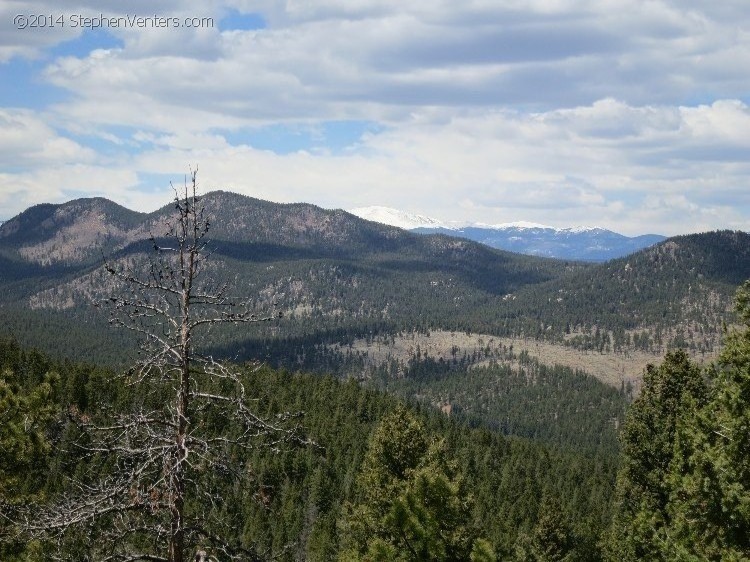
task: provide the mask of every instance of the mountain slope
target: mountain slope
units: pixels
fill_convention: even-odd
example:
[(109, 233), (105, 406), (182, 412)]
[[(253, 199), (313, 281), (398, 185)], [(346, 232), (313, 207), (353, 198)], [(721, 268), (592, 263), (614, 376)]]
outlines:
[[(400, 229), (362, 220), (341, 210), (328, 211), (308, 204), (280, 205), (225, 192), (214, 192), (202, 197), (209, 220), (212, 252), (209, 273), (219, 282), (231, 282), (242, 296), (255, 296), (259, 309), (277, 300), (286, 312), (285, 327), (286, 334), (308, 334), (342, 329), (360, 334), (383, 329), (397, 329), (445, 321), (453, 317), (474, 314), (487, 300), (561, 275), (565, 269), (585, 267), (501, 252), (473, 242), (438, 235), (420, 236)], [(0, 226), (0, 255), (7, 263), (7, 272), (0, 275), (3, 288), (0, 304), (9, 310), (30, 309), (81, 315), (117, 288), (99, 267), (104, 256), (134, 265), (145, 262), (150, 251), (148, 236), (159, 233), (171, 215), (171, 204), (149, 215), (129, 213), (106, 201), (94, 199), (32, 209)], [(36, 326), (17, 327), (34, 333)], [(21, 318), (20, 312), (6, 317)]]
[[(537, 258), (492, 249), (479, 243), (441, 235), (417, 235), (401, 229), (361, 219), (341, 210), (326, 210), (307, 204), (280, 205), (226, 192), (212, 192), (202, 198), (211, 223), (211, 259), (208, 273), (219, 283), (228, 281), (241, 296), (251, 297), (260, 310), (278, 301), (286, 317), (277, 325), (233, 334), (217, 332), (213, 343), (227, 355), (273, 357), (288, 364), (331, 365), (317, 346), (322, 343), (345, 343), (374, 335), (435, 329), (537, 339), (599, 352), (641, 349), (657, 353), (668, 345), (692, 345), (697, 352), (714, 352), (719, 343), (721, 322), (729, 318), (733, 288), (750, 275), (750, 239), (746, 233), (718, 232), (674, 238), (626, 257), (596, 265)], [(92, 304), (118, 289), (99, 267), (103, 256), (144, 265), (149, 254), (148, 236), (158, 234), (173, 210), (170, 204), (149, 215), (134, 213), (105, 200), (93, 199), (33, 208), (0, 226), (0, 306), (7, 320), (3, 330), (15, 332), (30, 341), (69, 318), (84, 319), (94, 342), (121, 337), (101, 329), (106, 320), (92, 311)], [(46, 335), (64, 350), (65, 332)]]
[[(668, 345), (704, 347), (708, 350), (719, 343), (722, 322), (731, 317), (732, 301), (736, 287), (750, 276), (750, 234), (737, 231), (718, 231), (714, 232), (675, 237), (629, 256), (598, 265), (583, 272), (573, 272), (554, 281), (520, 291), (512, 302), (512, 314), (525, 315), (537, 322), (530, 335), (543, 331), (560, 336), (575, 344), (577, 334), (581, 345), (591, 346), (598, 330), (600, 334), (595, 349), (601, 344), (625, 348), (630, 346), (662, 349)], [(642, 341), (637, 344), (632, 340), (637, 331)]]
[[(220, 251), (233, 252), (232, 244), (254, 245), (253, 249), (262, 249), (266, 244), (272, 249), (293, 248), (317, 257), (321, 256), (357, 259), (369, 254), (396, 253), (400, 255), (440, 255), (449, 250), (492, 262), (523, 262), (516, 257), (486, 249), (479, 245), (437, 236), (422, 238), (393, 227), (363, 220), (342, 210), (326, 210), (306, 203), (278, 204), (218, 190), (202, 197), (211, 226), (211, 239), (221, 246)], [(102, 254), (108, 255), (135, 243), (146, 241), (153, 234), (158, 236), (171, 215), (173, 205), (169, 204), (148, 215), (127, 210), (105, 199), (96, 198), (75, 200), (61, 205), (37, 205), (0, 226), (0, 252), (7, 257), (18, 259), (25, 263), (46, 266), (63, 265), (71, 268), (100, 263)]]
[(103, 198), (77, 199), (61, 205), (42, 204), (33, 207), (0, 225), (0, 252), (7, 257), (19, 257), (24, 262), (42, 265), (86, 263), (101, 257), (101, 252), (109, 253), (135, 240), (145, 238), (145, 232), (138, 229), (146, 215), (129, 210)]

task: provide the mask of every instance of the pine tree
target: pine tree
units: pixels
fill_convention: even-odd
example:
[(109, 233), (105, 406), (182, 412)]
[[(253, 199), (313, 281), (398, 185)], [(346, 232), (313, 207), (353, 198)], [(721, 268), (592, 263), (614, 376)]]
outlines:
[(728, 335), (715, 372), (710, 401), (691, 418), (683, 421), (678, 428), (675, 458), (669, 480), (673, 490), (668, 511), (673, 520), (670, 536), (669, 549), (675, 553), (675, 559), (746, 560), (750, 557), (750, 280), (737, 291), (737, 311), (745, 327)]
[(6, 370), (0, 374), (0, 559), (10, 560), (14, 554), (29, 553), (31, 545), (20, 536), (15, 521), (16, 511), (29, 502), (40, 499), (40, 484), (44, 481), (50, 444), (47, 436), (48, 428), (56, 413), (53, 397), (53, 387), (56, 377), (54, 373), (46, 375), (44, 382), (29, 391), (25, 391), (18, 382), (18, 378), (12, 370)]
[(345, 516), (340, 526), (342, 549), (339, 560), (398, 561), (455, 561), (471, 559), (473, 546), (475, 560), (489, 560), (491, 550), (485, 542), (474, 545), (475, 533), (466, 523), (469, 519), (469, 501), (456, 468), (448, 459), (443, 441), (430, 441), (421, 422), (405, 407), (401, 406), (382, 421), (372, 435), (362, 467), (357, 479), (358, 500), (345, 506)]
[(564, 518), (561, 504), (557, 499), (550, 496), (545, 496), (539, 508), (537, 521), (531, 534), (521, 536), (517, 542), (515, 559), (519, 562), (564, 562), (574, 560), (575, 556), (574, 550), (575, 544), (574, 536), (568, 523)]
[(606, 546), (607, 558), (613, 561), (667, 560), (665, 548), (666, 529), (671, 522), (666, 508), (672, 491), (667, 479), (672, 470), (676, 429), (678, 422), (692, 413), (694, 405), (705, 403), (707, 390), (700, 369), (691, 362), (684, 351), (668, 352), (659, 368), (649, 365), (645, 374), (642, 392), (629, 410), (621, 437), (621, 453), (622, 463), (617, 482), (617, 507)]

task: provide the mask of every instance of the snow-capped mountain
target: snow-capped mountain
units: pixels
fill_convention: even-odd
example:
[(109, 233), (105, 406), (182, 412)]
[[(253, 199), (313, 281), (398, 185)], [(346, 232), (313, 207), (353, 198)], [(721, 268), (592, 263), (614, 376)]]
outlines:
[(423, 215), (411, 213), (383, 206), (369, 206), (349, 210), (348, 212), (363, 219), (409, 230), (420, 228), (433, 228), (454, 229), (448, 224), (440, 221)]
[(563, 228), (557, 228), (537, 223), (522, 221), (497, 224), (446, 222), (418, 214), (405, 212), (386, 207), (374, 206), (354, 209), (349, 212), (361, 218), (406, 229), (423, 234), (438, 233), (470, 239), (500, 249), (532, 255), (562, 259), (593, 261), (605, 261), (632, 253), (663, 240), (664, 236), (652, 234), (630, 237), (622, 235), (604, 228), (579, 226)]

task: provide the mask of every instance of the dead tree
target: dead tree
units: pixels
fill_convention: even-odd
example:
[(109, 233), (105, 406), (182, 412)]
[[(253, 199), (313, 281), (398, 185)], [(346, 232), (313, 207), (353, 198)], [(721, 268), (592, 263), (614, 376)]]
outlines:
[[(196, 171), (192, 171), (181, 190), (175, 190), (174, 216), (167, 220), (164, 234), (151, 236), (152, 256), (139, 267), (131, 260), (105, 264), (106, 269), (121, 289), (107, 300), (111, 324), (133, 331), (141, 339), (140, 360), (126, 375), (126, 384), (136, 397), (126, 410), (93, 418), (72, 410), (71, 417), (84, 437), (74, 444), (71, 451), (90, 462), (92, 477), (74, 480), (62, 497), (38, 510), (29, 509), (21, 526), (30, 536), (56, 541), (61, 560), (71, 533), (97, 538), (101, 544), (93, 548), (97, 560), (186, 562), (197, 557), (203, 560), (255, 560), (258, 554), (221, 535), (221, 524), (213, 514), (222, 501), (204, 479), (234, 470), (226, 460), (229, 450), (256, 446), (279, 447), (282, 442), (303, 442), (290, 413), (266, 420), (255, 413), (242, 381), (241, 374), (200, 351), (195, 338), (218, 325), (268, 321), (278, 316), (273, 310), (259, 315), (250, 299), (231, 298), (228, 285), (214, 283), (205, 275), (209, 256), (206, 238), (210, 224), (197, 192)], [(233, 430), (229, 434), (205, 432), (203, 421), (207, 417), (231, 420)]]

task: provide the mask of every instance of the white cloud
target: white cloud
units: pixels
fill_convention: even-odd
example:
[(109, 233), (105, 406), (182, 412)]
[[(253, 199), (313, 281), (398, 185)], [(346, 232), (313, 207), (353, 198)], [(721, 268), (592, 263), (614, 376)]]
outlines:
[(77, 32), (61, 25), (54, 24), (58, 19), (59, 9), (54, 9), (54, 22), (47, 22), (46, 17), (51, 13), (44, 4), (33, 4), (29, 2), (12, 0), (6, 0), (0, 4), (0, 66), (14, 57), (34, 58), (39, 56), (44, 48), (54, 45), (77, 36)]
[(82, 106), (103, 107), (89, 116), (92, 121), (110, 122), (114, 119), (140, 127), (146, 121), (157, 127), (177, 127), (184, 119), (153, 118), (190, 108), (199, 111), (204, 128), (257, 121), (343, 119), (383, 119), (387, 115), (401, 116), (426, 105), (457, 107), (531, 106), (548, 110), (560, 104), (575, 107), (611, 96), (638, 105), (675, 103), (706, 91), (727, 98), (746, 94), (747, 77), (740, 62), (750, 56), (749, 38), (736, 27), (746, 10), (739, 10), (733, 27), (709, 17), (710, 10), (686, 12), (672, 3), (619, 0), (610, 2), (537, 2), (512, 5), (436, 3), (330, 2), (287, 2), (265, 7), (272, 25), (267, 30), (220, 32), (215, 28), (195, 31), (169, 29), (120, 32), (126, 46), (82, 60), (64, 59), (50, 66), (47, 75), (52, 82), (77, 94), (77, 103), (59, 109), (80, 117)]
[[(671, 234), (702, 226), (708, 228), (729, 227), (747, 229), (750, 200), (750, 165), (741, 159), (717, 159), (711, 146), (716, 146), (721, 154), (748, 154), (750, 141), (742, 132), (747, 130), (748, 108), (740, 102), (730, 100), (693, 108), (634, 107), (609, 98), (584, 107), (529, 114), (519, 112), (474, 110), (458, 115), (448, 110), (429, 110), (383, 132), (362, 137), (358, 149), (338, 154), (317, 154), (301, 151), (284, 155), (228, 143), (221, 135), (190, 132), (161, 135), (141, 131), (133, 139), (147, 147), (131, 159), (129, 169), (94, 169), (91, 177), (59, 173), (53, 157), (44, 171), (18, 175), (14, 185), (30, 185), (45, 200), (42, 184), (57, 174), (67, 181), (56, 192), (60, 198), (79, 182), (79, 189), (107, 195), (124, 204), (135, 203), (140, 210), (151, 210), (168, 199), (168, 186), (149, 186), (150, 197), (140, 200), (132, 191), (138, 182), (134, 174), (167, 174), (179, 178), (189, 164), (200, 164), (203, 189), (228, 189), (279, 202), (308, 201), (331, 207), (347, 208), (376, 204), (412, 209), (444, 219), (477, 220), (492, 223), (527, 219), (559, 226), (605, 224), (627, 233), (655, 231)], [(101, 179), (105, 170), (109, 170), (114, 177)]]
[(0, 208), (12, 210), (18, 212), (32, 205), (45, 202), (60, 202), (83, 196), (103, 196), (118, 201), (124, 201), (135, 207), (142, 205), (146, 197), (139, 193), (133, 193), (132, 189), (138, 184), (135, 172), (114, 168), (75, 164), (73, 165), (52, 165), (29, 172), (15, 174), (9, 173), (0, 173)]
[(25, 110), (4, 110), (0, 108), (0, 167), (5, 168), (13, 168), (69, 162), (92, 162), (95, 158), (95, 152), (82, 146), (66, 137), (61, 136), (42, 119), (31, 111)]
[[(59, 199), (72, 192), (110, 193), (116, 200), (146, 208), (169, 198), (166, 189), (138, 195), (148, 173), (181, 175), (189, 164), (199, 163), (205, 188), (226, 188), (277, 201), (307, 201), (344, 208), (376, 204), (403, 207), (442, 218), (502, 222), (528, 220), (556, 225), (605, 224), (626, 232), (659, 231), (672, 234), (701, 226), (750, 229), (749, 111), (747, 105), (750, 59), (750, 14), (743, 0), (724, 0), (720, 5), (699, 0), (543, 0), (435, 2), (365, 0), (277, 1), (235, 0), (161, 3), (158, 15), (213, 15), (217, 21), (229, 8), (261, 12), (269, 28), (254, 31), (114, 30), (124, 46), (50, 61), (43, 78), (71, 95), (45, 111), (44, 122), (28, 112), (0, 113), (12, 126), (0, 129), (0, 149), (10, 163), (28, 166), (1, 176), (0, 197), (17, 212), (22, 202)], [(350, 150), (277, 154), (249, 146), (242, 133), (261, 125), (282, 123), (297, 126), (351, 118), (383, 124), (382, 132), (365, 134)], [(0, 53), (38, 54), (60, 37), (40, 39), (0, 29)], [(77, 1), (64, 10), (147, 15), (155, 12), (151, 4)], [(75, 132), (108, 140), (113, 149), (105, 153), (78, 144)], [(42, 187), (63, 171), (67, 173), (63, 187)], [(35, 191), (24, 199), (10, 198), (20, 187)], [(34, 11), (61, 9), (51, 3), (35, 4)], [(12, 8), (30, 12), (32, 3), (15, 3)]]

